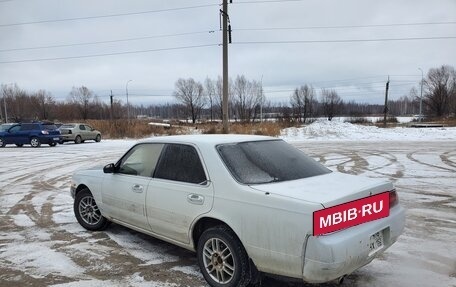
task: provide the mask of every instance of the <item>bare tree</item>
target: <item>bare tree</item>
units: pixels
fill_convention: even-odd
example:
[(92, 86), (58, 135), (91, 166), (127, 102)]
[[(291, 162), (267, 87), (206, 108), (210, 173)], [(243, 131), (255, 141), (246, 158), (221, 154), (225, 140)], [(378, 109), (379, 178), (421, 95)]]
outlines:
[(339, 113), (339, 111), (342, 101), (341, 99), (335, 90), (330, 90), (322, 89), (321, 94), (321, 100), (323, 108), (323, 112), (326, 117), (327, 117), (330, 122), (334, 116)]
[(237, 76), (234, 82), (233, 90), (234, 102), (235, 107), (240, 120), (248, 122), (255, 118), (256, 114), (255, 108), (260, 104), (263, 98), (262, 86), (260, 82), (256, 81), (249, 82), (243, 75), (241, 76)]
[(423, 83), (426, 91), (425, 96), (425, 103), (434, 114), (439, 117), (443, 116), (448, 115), (450, 111), (450, 107), (456, 100), (456, 72), (454, 67), (444, 65), (439, 68), (434, 68), (429, 70), (426, 78)]
[(175, 84), (175, 90), (174, 95), (178, 101), (185, 105), (188, 113), (190, 114), (192, 119), (192, 123), (195, 123), (197, 118), (198, 118), (202, 108), (204, 105), (204, 95), (203, 91), (204, 91), (203, 87), (201, 83), (195, 81), (193, 78), (185, 79), (179, 78)]
[(41, 116), (39, 116), (43, 119), (48, 119), (49, 117), (51, 106), (55, 105), (55, 101), (53, 98), (50, 93), (44, 90), (38, 90), (32, 97), (36, 98), (37, 103), (38, 101), (38, 105), (37, 107)]
[(204, 89), (205, 95), (208, 101), (210, 110), (210, 116), (211, 122), (213, 121), (214, 117), (214, 107), (216, 100), (217, 95), (216, 88), (216, 83), (214, 83), (214, 81), (207, 77), (205, 80), (204, 85)]
[(25, 90), (20, 89), (17, 84), (12, 85), (8, 85), (2, 84), (1, 88), (3, 96), (6, 103), (8, 119), (13, 121), (18, 122), (29, 119), (35, 119), (37, 115), (33, 112), (34, 104)]
[(77, 88), (73, 87), (71, 92), (70, 93), (70, 101), (74, 103), (77, 106), (81, 116), (83, 120), (84, 120), (88, 119), (91, 99), (93, 98), (93, 92), (85, 86), (82, 86)]
[(308, 117), (312, 116), (313, 108), (312, 108), (315, 96), (315, 92), (312, 86), (305, 85), (298, 88), (296, 88), (290, 99), (291, 104), (295, 118), (300, 122), (306, 122)]

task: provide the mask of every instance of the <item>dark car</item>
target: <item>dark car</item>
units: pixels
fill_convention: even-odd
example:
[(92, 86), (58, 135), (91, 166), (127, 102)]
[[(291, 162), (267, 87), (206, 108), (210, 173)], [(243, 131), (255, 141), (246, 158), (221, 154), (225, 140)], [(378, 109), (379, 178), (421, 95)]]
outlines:
[(29, 144), (33, 147), (38, 147), (42, 144), (47, 144), (52, 147), (56, 145), (61, 139), (60, 132), (54, 124), (49, 122), (36, 122), (34, 123), (24, 123), (16, 124), (12, 126), (8, 129), (4, 131), (0, 131), (0, 147), (3, 147), (7, 144), (14, 144), (19, 147), (23, 146), (25, 144)]

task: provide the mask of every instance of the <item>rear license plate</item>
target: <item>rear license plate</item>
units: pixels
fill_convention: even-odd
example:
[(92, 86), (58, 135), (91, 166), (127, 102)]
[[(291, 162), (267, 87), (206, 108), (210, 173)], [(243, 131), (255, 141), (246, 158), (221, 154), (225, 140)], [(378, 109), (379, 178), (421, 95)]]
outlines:
[(340, 230), (389, 216), (389, 192), (384, 192), (382, 193), (345, 203), (313, 212), (313, 235), (316, 236), (325, 234)]
[(374, 254), (378, 251), (383, 248), (384, 244), (383, 235), (382, 231), (380, 231), (376, 233), (372, 235), (371, 235), (370, 239), (369, 248), (369, 256), (373, 255)]
[(53, 140), (57, 141), (61, 140), (58, 138), (53, 138)]

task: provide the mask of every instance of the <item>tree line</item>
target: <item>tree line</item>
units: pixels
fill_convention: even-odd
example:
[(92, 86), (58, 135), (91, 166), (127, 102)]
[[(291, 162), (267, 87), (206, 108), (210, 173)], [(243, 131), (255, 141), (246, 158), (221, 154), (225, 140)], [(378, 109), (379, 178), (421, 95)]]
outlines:
[[(202, 82), (197, 81), (192, 78), (185, 79), (181, 78), (176, 81), (173, 95), (178, 102), (146, 106), (142, 105), (132, 105), (128, 107), (118, 99), (114, 99), (112, 103), (103, 103), (95, 93), (86, 86), (74, 87), (69, 91), (66, 101), (57, 101), (47, 90), (39, 90), (35, 92), (28, 92), (20, 88), (17, 84), (9, 85), (1, 84), (0, 115), (3, 123), (8, 116), (8, 121), (15, 122), (34, 120), (48, 120), (63, 121), (97, 119), (122, 119), (127, 118), (127, 108), (133, 117), (144, 116), (160, 119), (186, 119), (194, 123), (199, 120), (215, 121), (222, 118), (222, 78), (213, 79), (207, 78)], [(330, 120), (336, 116), (350, 116), (354, 117), (383, 114), (384, 105), (360, 103), (352, 101), (343, 101), (335, 89), (326, 89), (316, 90), (312, 85), (306, 84), (296, 87), (290, 95), (289, 100), (279, 103), (266, 100), (261, 81), (247, 79), (244, 75), (238, 75), (233, 79), (229, 79), (229, 119), (244, 122), (250, 122), (265, 118), (273, 117), (298, 122), (305, 122), (309, 119), (316, 117), (325, 116)], [(418, 114), (420, 98), (419, 87), (423, 84), (423, 114), (437, 117), (456, 116), (456, 72), (454, 67), (445, 65), (429, 70), (425, 78), (407, 94), (398, 99), (388, 102), (388, 114), (394, 116)]]

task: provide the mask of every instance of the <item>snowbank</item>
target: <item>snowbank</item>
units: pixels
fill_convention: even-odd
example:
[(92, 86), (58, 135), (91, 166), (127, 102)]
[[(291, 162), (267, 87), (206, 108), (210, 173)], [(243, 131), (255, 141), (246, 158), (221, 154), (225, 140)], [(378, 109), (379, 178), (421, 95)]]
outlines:
[(349, 123), (337, 121), (317, 120), (315, 123), (298, 128), (289, 128), (281, 130), (281, 138), (287, 141), (327, 141), (331, 140), (335, 141), (339, 140), (344, 141), (406, 141), (410, 140), (415, 141), (456, 140), (456, 127), (438, 128), (410, 128), (406, 127), (386, 128), (379, 128), (375, 126), (371, 126), (357, 125)]

